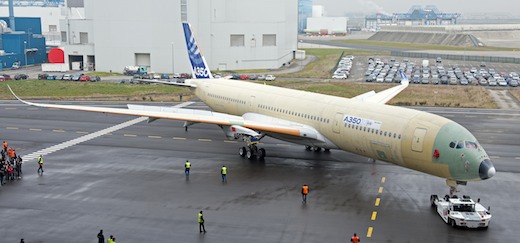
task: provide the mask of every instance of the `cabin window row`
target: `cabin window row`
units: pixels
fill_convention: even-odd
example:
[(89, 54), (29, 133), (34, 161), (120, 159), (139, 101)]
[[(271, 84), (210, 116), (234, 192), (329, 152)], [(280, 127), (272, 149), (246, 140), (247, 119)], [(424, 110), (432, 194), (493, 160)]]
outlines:
[(279, 108), (264, 105), (260, 105), (259, 103), (258, 108), (271, 111), (285, 114), (297, 117), (301, 117), (307, 119), (325, 123), (330, 123), (330, 119), (325, 118), (313, 115), (305, 114), (297, 112)]
[(389, 132), (372, 128), (368, 128), (363, 126), (351, 124), (349, 124), (345, 123), (344, 126), (350, 128), (357, 130), (374, 134), (386, 137), (393, 138), (401, 139), (401, 135), (396, 133)]
[(246, 101), (234, 98), (227, 97), (219, 95), (211, 94), (213, 93), (208, 93), (208, 96), (219, 99), (228, 101), (241, 104), (246, 104)]

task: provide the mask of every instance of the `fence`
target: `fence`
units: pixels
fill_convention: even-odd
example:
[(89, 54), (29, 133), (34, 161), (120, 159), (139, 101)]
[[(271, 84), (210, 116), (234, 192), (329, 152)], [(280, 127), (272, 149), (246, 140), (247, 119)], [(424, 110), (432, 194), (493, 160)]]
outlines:
[(394, 56), (414, 58), (427, 59), (435, 59), (440, 56), (444, 60), (460, 60), (465, 61), (486, 62), (510, 63), (520, 63), (520, 58), (506, 57), (479, 56), (465, 55), (441, 54), (424, 53), (416, 52), (391, 51), (391, 55)]

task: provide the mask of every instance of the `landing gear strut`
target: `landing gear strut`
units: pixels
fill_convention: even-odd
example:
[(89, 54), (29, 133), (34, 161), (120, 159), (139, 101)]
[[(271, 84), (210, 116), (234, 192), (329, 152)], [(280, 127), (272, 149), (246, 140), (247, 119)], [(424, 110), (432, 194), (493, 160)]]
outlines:
[(451, 196), (458, 192), (457, 187), (459, 185), (467, 185), (467, 182), (463, 181), (458, 181), (447, 179), (446, 178), (446, 183), (450, 188), (449, 195)]
[(264, 148), (259, 148), (255, 145), (258, 144), (259, 139), (253, 139), (249, 138), (251, 139), (243, 139), (246, 140), (248, 144), (246, 146), (239, 148), (239, 155), (246, 158), (251, 160), (256, 158), (263, 159), (265, 158), (266, 154), (266, 152)]

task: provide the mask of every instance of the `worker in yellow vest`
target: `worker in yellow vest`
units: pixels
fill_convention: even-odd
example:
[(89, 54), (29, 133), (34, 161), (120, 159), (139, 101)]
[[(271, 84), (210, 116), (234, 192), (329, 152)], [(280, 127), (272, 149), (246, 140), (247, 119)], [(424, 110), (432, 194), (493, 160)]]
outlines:
[(221, 169), (222, 182), (225, 182), (226, 184), (227, 180), (227, 169), (225, 165), (223, 165)]
[(204, 222), (203, 211), (200, 211), (198, 215), (199, 230), (202, 234), (202, 232), (206, 233), (205, 226), (204, 227)]
[(188, 160), (186, 160), (185, 167), (185, 173), (186, 177), (189, 177), (190, 172), (191, 164)]
[(39, 172), (37, 173), (43, 175), (44, 170), (43, 169), (43, 159), (42, 155), (39, 155), (38, 159), (38, 163), (39, 167), (37, 172)]

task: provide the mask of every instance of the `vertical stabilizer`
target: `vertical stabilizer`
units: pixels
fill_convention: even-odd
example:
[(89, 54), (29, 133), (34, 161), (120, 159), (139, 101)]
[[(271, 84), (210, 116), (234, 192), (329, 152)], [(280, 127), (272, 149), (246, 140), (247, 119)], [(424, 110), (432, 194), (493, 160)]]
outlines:
[(192, 68), (192, 74), (193, 78), (200, 79), (212, 79), (213, 77), (205, 59), (200, 51), (196, 40), (192, 33), (190, 24), (186, 22), (182, 22), (186, 42), (188, 53)]

